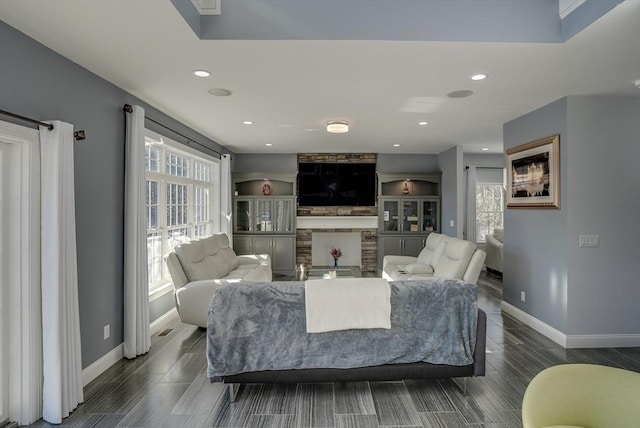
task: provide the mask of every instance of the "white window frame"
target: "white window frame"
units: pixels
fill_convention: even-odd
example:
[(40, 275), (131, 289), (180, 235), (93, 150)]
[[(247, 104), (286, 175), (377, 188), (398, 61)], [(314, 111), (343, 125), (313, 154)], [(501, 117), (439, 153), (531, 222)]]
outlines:
[(479, 186), (485, 186), (489, 185), (494, 186), (500, 186), (502, 194), (502, 205), (500, 211), (480, 211), (478, 206), (476, 203), (476, 242), (480, 244), (486, 243), (486, 239), (480, 239), (479, 233), (481, 228), (480, 229), (479, 218), (480, 214), (489, 213), (500, 213), (502, 216), (502, 224), (504, 224), (504, 218), (505, 196), (505, 189), (503, 183), (495, 182), (476, 182), (476, 194)]
[[(169, 231), (188, 227), (188, 240), (192, 239), (196, 226), (209, 223), (212, 234), (220, 230), (219, 218), (214, 214), (220, 210), (220, 160), (184, 145), (148, 129), (145, 129), (145, 144), (160, 149), (159, 164), (159, 172), (145, 170), (145, 181), (157, 181), (159, 193), (158, 200), (158, 228), (147, 228), (147, 234), (157, 232), (161, 233), (162, 239), (162, 279), (149, 284), (149, 300), (153, 301), (173, 291), (173, 285), (164, 260), (169, 252)], [(186, 225), (167, 226), (167, 187), (169, 183), (187, 186), (187, 202), (189, 206)], [(194, 220), (195, 212), (195, 186), (209, 188), (209, 221), (196, 224)], [(188, 159), (188, 177), (183, 177), (166, 174), (166, 156), (168, 152)], [(193, 178), (195, 160), (211, 167), (210, 182), (198, 181)]]

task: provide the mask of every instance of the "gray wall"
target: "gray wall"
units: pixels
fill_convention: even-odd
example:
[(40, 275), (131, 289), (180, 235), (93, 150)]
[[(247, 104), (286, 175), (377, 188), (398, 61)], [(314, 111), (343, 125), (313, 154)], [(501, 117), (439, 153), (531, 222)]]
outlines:
[[(456, 146), (438, 155), (438, 163), (439, 167), (442, 172), (442, 212), (441, 210), (442, 233), (455, 237), (462, 238), (463, 224), (463, 207), (464, 197), (463, 193), (464, 189), (463, 174), (463, 154), (460, 146)], [(450, 220), (454, 220), (454, 227), (450, 226)]]
[(297, 154), (237, 154), (232, 157), (232, 162), (231, 167), (233, 172), (251, 173), (266, 172), (276, 173), (277, 172), (297, 172)]
[(463, 154), (463, 160), (465, 167), (472, 165), (478, 167), (487, 167), (494, 168), (492, 167), (504, 168), (505, 164), (505, 157), (503, 153), (497, 154), (477, 154)]
[[(43, 120), (57, 119), (74, 124), (76, 130), (86, 130), (87, 139), (75, 144), (75, 186), (80, 320), (83, 368), (88, 366), (123, 342), (123, 215), (124, 159), (124, 117), (122, 108), (125, 103), (142, 105), (147, 115), (204, 144), (221, 152), (218, 145), (163, 114), (136, 98), (31, 39), (0, 21), (0, 109)], [(173, 307), (173, 297), (168, 295), (151, 303), (150, 311), (151, 321)], [(103, 327), (106, 323), (111, 325), (111, 337), (103, 341)], [(179, 141), (180, 137), (166, 134)]]
[[(571, 97), (561, 99), (504, 125), (504, 145), (507, 149), (550, 135), (560, 133), (561, 210), (506, 209), (505, 216), (503, 299), (567, 335), (639, 334), (640, 328), (638, 264), (640, 260), (640, 173), (638, 167), (640, 160), (640, 98)], [(578, 237), (582, 234), (596, 234), (600, 236), (600, 248), (578, 248)], [(520, 290), (526, 291), (526, 302), (520, 302)]]
[[(568, 262), (568, 302), (566, 334), (640, 334), (640, 229), (640, 98), (578, 97), (569, 97), (568, 102), (567, 158), (568, 186), (565, 200), (568, 214), (567, 234)], [(578, 248), (578, 235), (595, 234), (600, 235), (600, 248)]]
[(381, 172), (393, 173), (394, 172), (417, 172), (428, 173), (439, 172), (441, 171), (437, 155), (427, 154), (378, 154), (377, 166), (377, 170)]
[[(565, 331), (567, 310), (567, 211), (565, 198), (567, 185), (567, 143), (566, 132), (567, 126), (566, 99), (562, 99), (503, 125), (504, 150), (506, 150), (551, 135), (560, 134), (560, 167), (561, 175), (560, 210), (546, 209), (505, 209), (504, 224), (503, 300), (544, 322), (560, 331)], [(522, 302), (520, 298), (521, 291), (526, 292), (526, 301)]]

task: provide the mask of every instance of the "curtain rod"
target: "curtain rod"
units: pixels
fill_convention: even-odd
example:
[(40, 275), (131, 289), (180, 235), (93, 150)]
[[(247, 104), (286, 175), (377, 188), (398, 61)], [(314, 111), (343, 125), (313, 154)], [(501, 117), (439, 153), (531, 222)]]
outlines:
[[(195, 140), (159, 122), (145, 115), (145, 119), (150, 121), (178, 135), (186, 139), (187, 140), (186, 145), (189, 145), (190, 143), (194, 143), (200, 146), (205, 149), (213, 152), (220, 156), (224, 155), (223, 154), (207, 146), (202, 144)], [(132, 106), (128, 104), (124, 104), (123, 111), (130, 113), (133, 111)]]
[(2, 110), (0, 110), (0, 114), (18, 119), (24, 121), (41, 126), (47, 127), (49, 131), (50, 130), (53, 130), (54, 126), (51, 124), (49, 124), (17, 114)]
[[(476, 169), (499, 169), (501, 170), (505, 168), (503, 167), (490, 167), (476, 166)], [(465, 169), (469, 169), (469, 165), (465, 166)]]
[[(17, 114), (2, 110), (0, 110), (0, 114), (18, 119), (33, 124), (45, 127), (50, 131), (54, 129), (54, 125), (52, 124), (46, 123)], [(74, 131), (74, 140), (78, 141), (86, 139), (86, 134), (84, 130), (80, 130), (78, 131)]]

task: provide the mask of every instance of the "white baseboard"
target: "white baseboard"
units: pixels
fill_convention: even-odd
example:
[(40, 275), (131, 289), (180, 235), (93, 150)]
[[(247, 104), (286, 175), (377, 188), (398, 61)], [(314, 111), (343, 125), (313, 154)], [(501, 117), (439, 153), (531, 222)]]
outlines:
[(605, 334), (603, 335), (571, 335), (567, 336), (567, 348), (607, 348), (630, 347), (640, 347), (640, 335), (634, 334)]
[(124, 357), (124, 344), (122, 343), (106, 354), (82, 371), (83, 388), (85, 386), (96, 378), (114, 364), (119, 361)]
[(611, 334), (589, 335), (567, 335), (563, 333), (514, 306), (502, 300), (501, 306), (503, 311), (520, 321), (567, 349), (584, 348), (605, 348), (628, 347), (640, 347), (640, 335), (636, 334)]
[(508, 314), (547, 337), (564, 348), (567, 348), (567, 336), (563, 333), (516, 307), (502, 300), (501, 305), (502, 311)]
[[(82, 371), (82, 375), (83, 387), (92, 381), (114, 364), (119, 361), (124, 357), (124, 344), (122, 343), (89, 366)], [(177, 309), (173, 308), (150, 324), (150, 334), (152, 335), (162, 330), (169, 322), (178, 317)]]

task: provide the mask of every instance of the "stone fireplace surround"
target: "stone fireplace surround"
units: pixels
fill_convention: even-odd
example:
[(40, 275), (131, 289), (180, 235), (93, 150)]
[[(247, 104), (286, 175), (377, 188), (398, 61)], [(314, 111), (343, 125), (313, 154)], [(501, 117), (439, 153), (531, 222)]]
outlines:
[[(360, 257), (361, 271), (375, 273), (377, 269), (377, 207), (297, 207), (296, 260), (297, 265), (312, 266), (312, 233), (328, 233), (359, 232), (361, 237), (361, 253)], [(377, 154), (329, 153), (319, 154), (298, 154), (298, 162), (351, 163), (377, 163)]]

